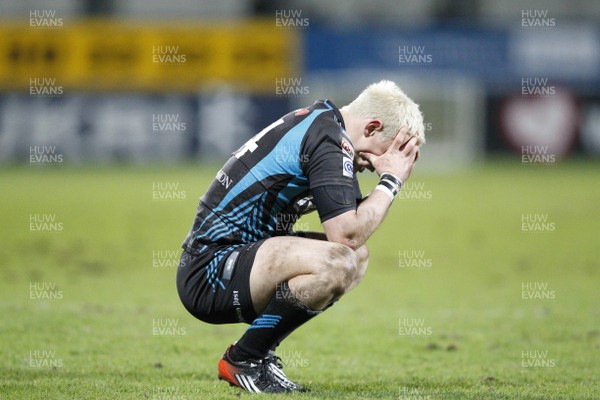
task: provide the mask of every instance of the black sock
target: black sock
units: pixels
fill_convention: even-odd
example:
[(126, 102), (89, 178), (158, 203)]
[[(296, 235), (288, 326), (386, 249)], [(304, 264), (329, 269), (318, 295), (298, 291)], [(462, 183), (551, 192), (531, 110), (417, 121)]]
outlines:
[(283, 340), (293, 332), (294, 331), (290, 331), (284, 336), (280, 338), (270, 347), (270, 351), (275, 352), (277, 347), (278, 347)]
[(262, 359), (266, 357), (270, 349), (275, 347), (294, 330), (321, 312), (313, 310), (298, 299), (294, 295), (290, 290), (287, 281), (277, 285), (275, 294), (261, 315), (255, 319), (239, 341), (233, 347), (229, 353), (229, 357), (234, 361), (240, 361), (250, 359)]
[[(294, 330), (290, 331), (282, 337), (281, 337), (271, 346), (270, 351), (275, 352), (277, 347), (278, 347), (283, 340), (293, 332), (293, 331)], [(323, 312), (332, 306), (337, 302), (337, 300), (331, 303), (330, 303), (322, 310), (319, 312)]]

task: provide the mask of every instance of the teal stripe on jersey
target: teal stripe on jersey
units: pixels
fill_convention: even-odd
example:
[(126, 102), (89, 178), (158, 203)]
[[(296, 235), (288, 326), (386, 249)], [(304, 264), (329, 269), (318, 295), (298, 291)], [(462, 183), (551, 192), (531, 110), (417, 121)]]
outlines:
[(216, 240), (219, 236), (223, 236), (231, 231), (231, 224), (234, 223), (241, 222), (252, 209), (255, 202), (262, 194), (258, 194), (238, 206), (230, 212), (222, 216), (227, 222), (223, 221), (217, 217), (218, 224), (216, 223), (207, 231), (198, 236), (210, 236)]
[(301, 122), (288, 131), (280, 140), (274, 148), (241, 179), (227, 194), (219, 204), (213, 211), (217, 213), (221, 211), (234, 199), (256, 181), (261, 181), (270, 176), (283, 174), (295, 176), (303, 176), (300, 164), (299, 154), (295, 157), (290, 157), (283, 162), (278, 162), (277, 157), (277, 152), (278, 148), (292, 148), (299, 145), (310, 127), (314, 121), (321, 113), (331, 111), (327, 109), (323, 109), (314, 111)]

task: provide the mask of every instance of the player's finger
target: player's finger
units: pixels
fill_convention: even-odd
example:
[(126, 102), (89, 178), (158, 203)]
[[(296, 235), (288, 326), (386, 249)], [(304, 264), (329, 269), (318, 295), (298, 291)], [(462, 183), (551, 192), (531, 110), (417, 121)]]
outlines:
[(406, 157), (413, 160), (413, 163), (416, 163), (420, 153), (420, 150), (418, 146), (416, 146)]
[(415, 157), (418, 153), (420, 149), (420, 145), (416, 144), (410, 148), (410, 150), (406, 155), (407, 158)]
[(408, 139), (407, 130), (406, 128), (402, 128), (399, 132), (394, 139), (394, 140), (388, 149), (388, 151), (392, 152), (394, 151), (398, 151), (401, 147)]
[(417, 144), (418, 139), (415, 137), (411, 137), (401, 150), (404, 154), (408, 156), (413, 150)]
[(371, 165), (377, 160), (378, 156), (375, 155), (367, 152), (360, 152), (359, 155), (363, 158), (367, 160)]

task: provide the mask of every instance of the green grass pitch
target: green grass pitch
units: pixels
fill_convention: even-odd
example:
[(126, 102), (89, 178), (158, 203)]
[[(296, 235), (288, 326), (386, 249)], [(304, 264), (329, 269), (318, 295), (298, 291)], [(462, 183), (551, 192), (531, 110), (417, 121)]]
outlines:
[[(310, 392), (269, 398), (330, 399), (589, 399), (600, 397), (600, 164), (579, 162), (545, 166), (531, 166), (505, 161), (493, 162), (456, 175), (425, 174), (417, 170), (384, 223), (368, 243), (371, 251), (370, 268), (363, 282), (328, 311), (294, 333), (279, 349), (289, 377), (311, 388)], [(192, 222), (197, 201), (217, 171), (216, 164), (158, 168), (4, 168), (0, 173), (2, 184), (0, 246), (0, 399), (211, 399), (254, 398), (216, 380), (216, 364), (224, 349), (244, 332), (244, 325), (207, 325), (192, 318), (178, 301), (174, 280), (180, 245)], [(320, 229), (317, 217), (311, 216), (298, 221), (301, 228)], [(373, 176), (362, 180), (364, 191), (375, 184)]]

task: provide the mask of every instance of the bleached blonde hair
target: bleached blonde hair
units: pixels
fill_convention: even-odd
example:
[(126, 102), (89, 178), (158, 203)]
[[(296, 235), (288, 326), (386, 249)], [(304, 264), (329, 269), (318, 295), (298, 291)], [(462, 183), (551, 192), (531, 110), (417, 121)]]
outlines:
[(370, 85), (360, 93), (357, 98), (345, 107), (349, 112), (362, 118), (376, 118), (381, 120), (383, 124), (383, 128), (381, 134), (385, 139), (393, 140), (402, 128), (407, 128), (409, 136), (415, 136), (419, 139), (419, 143), (425, 143), (424, 124), (423, 117), (418, 105), (403, 92), (394, 82), (387, 80), (384, 80)]

